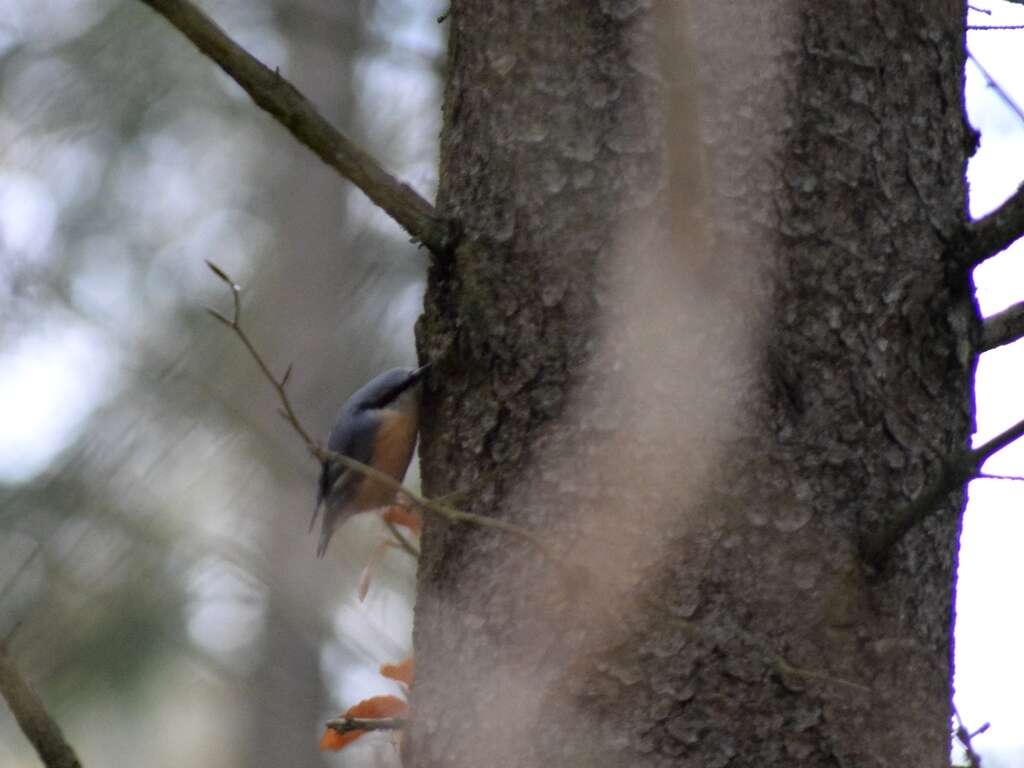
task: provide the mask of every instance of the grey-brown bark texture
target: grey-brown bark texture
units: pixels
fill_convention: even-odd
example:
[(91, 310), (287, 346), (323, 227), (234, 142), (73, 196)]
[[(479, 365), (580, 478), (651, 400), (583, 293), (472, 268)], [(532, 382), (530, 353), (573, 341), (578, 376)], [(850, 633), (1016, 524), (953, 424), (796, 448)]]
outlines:
[(882, 573), (869, 572), (858, 553), (859, 537), (920, 492), (945, 455), (968, 440), (976, 316), (966, 276), (940, 257), (965, 215), (964, 165), (969, 146), (962, 103), (963, 5), (957, 2), (696, 2), (668, 13), (642, 0), (493, 2), (452, 0), (439, 210), (461, 222), (465, 238), (450, 259), (434, 261), (419, 335), (420, 351), (437, 365), (426, 393), (421, 453), (428, 494), (473, 489), (465, 507), (542, 531), (568, 569), (497, 533), (429, 524), (424, 537), (415, 636), (418, 672), (406, 758), (414, 766), (667, 765), (937, 766), (947, 761), (953, 588), (961, 498), (905, 538)]

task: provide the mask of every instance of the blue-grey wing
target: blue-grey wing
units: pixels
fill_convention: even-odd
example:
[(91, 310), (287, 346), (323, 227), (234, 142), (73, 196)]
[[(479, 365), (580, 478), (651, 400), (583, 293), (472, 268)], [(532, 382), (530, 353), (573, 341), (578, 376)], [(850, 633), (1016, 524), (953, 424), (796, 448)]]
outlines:
[[(333, 531), (363, 477), (336, 462), (326, 461), (322, 463), (317, 492), (317, 500), (310, 526), (311, 532), (322, 509), (324, 510), (321, 534), (321, 543), (317, 552), (321, 557)], [(371, 415), (364, 412), (351, 413), (343, 410), (329, 436), (327, 447), (331, 452), (345, 455), (364, 463), (369, 463), (372, 459), (375, 421)]]

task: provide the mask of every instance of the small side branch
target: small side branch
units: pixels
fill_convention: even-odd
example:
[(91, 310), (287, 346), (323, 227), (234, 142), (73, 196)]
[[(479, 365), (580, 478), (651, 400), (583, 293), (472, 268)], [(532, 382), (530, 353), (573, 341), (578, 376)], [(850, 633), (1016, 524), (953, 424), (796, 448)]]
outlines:
[[(1024, 234), (1024, 185), (1021, 185), (998, 209), (984, 217), (965, 226), (962, 237), (952, 244), (951, 257), (968, 267), (974, 267), (1005, 249)], [(992, 76), (969, 50), (966, 54), (984, 78), (987, 84), (1024, 123), (1024, 110)]]
[(405, 727), (407, 721), (403, 718), (349, 718), (345, 717), (327, 721), (326, 726), (342, 734), (358, 731), (399, 730)]
[(963, 237), (953, 247), (952, 256), (959, 262), (969, 267), (974, 267), (1008, 247), (1024, 234), (1024, 185), (1021, 185), (999, 208), (982, 218), (967, 224), (964, 229)]
[(980, 756), (973, 746), (972, 739), (988, 730), (991, 724), (985, 723), (979, 728), (972, 732), (966, 727), (960, 714), (954, 704), (953, 711), (957, 724), (954, 732), (958, 742), (959, 742), (964, 750), (967, 761), (967, 768), (981, 768), (982, 763)]
[(939, 510), (944, 499), (978, 474), (982, 464), (992, 455), (1024, 435), (1024, 420), (1021, 420), (991, 440), (972, 450), (963, 451), (945, 462), (935, 483), (919, 495), (911, 504), (897, 511), (877, 529), (865, 537), (862, 547), (862, 553), (866, 562), (878, 569), (883, 566), (894, 548), (909, 531)]
[(19, 726), (36, 750), (44, 765), (50, 768), (82, 768), (74, 751), (65, 739), (58, 725), (45, 708), (42, 702), (21, 675), (7, 654), (6, 648), (0, 645), (0, 693), (6, 701)]
[(986, 318), (982, 327), (982, 337), (980, 347), (981, 353), (1013, 342), (1024, 337), (1024, 302), (1019, 302), (998, 313)]
[(439, 216), (433, 206), (410, 187), (387, 173), (378, 162), (330, 124), (303, 95), (277, 72), (269, 69), (234, 41), (207, 15), (188, 0), (141, 0), (166, 19), (245, 90), (257, 105), (264, 110), (342, 176), (352, 182), (411, 235), (437, 254), (448, 252), (454, 244), (454, 227)]

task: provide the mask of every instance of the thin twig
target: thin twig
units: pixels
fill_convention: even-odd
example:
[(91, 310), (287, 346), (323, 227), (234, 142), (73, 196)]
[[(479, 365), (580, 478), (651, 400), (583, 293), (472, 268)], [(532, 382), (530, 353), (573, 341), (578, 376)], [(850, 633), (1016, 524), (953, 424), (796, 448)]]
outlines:
[(357, 731), (399, 730), (405, 727), (407, 721), (403, 718), (346, 718), (328, 720), (325, 725), (341, 734)]
[(991, 480), (1014, 481), (1024, 481), (1024, 476), (999, 474), (983, 473), (977, 473), (973, 479), (986, 479)]
[(32, 744), (45, 766), (49, 768), (82, 768), (73, 748), (66, 741), (58, 724), (50, 715), (39, 698), (21, 675), (9, 657), (5, 646), (0, 645), (0, 691), (24, 734)]
[(166, 19), (247, 92), (253, 101), (342, 176), (352, 182), (411, 235), (437, 254), (448, 252), (454, 245), (456, 228), (439, 216), (434, 207), (409, 186), (392, 177), (376, 160), (328, 122), (304, 95), (276, 71), (272, 71), (235, 42), (206, 14), (188, 0), (141, 0)]
[(967, 31), (1000, 30), (1020, 30), (1024, 29), (1024, 24), (1018, 25), (967, 25)]
[(985, 79), (988, 85), (1015, 114), (1024, 122), (1024, 110), (1009, 94), (991, 75), (968, 48), (967, 56), (974, 64)]
[(492, 479), (493, 473), (487, 472), (481, 474), (475, 481), (464, 487), (435, 498), (435, 501), (450, 505), (456, 505), (464, 499), (469, 497), (482, 488)]
[(1006, 430), (977, 448), (960, 452), (945, 462), (935, 482), (908, 505), (897, 511), (869, 535), (865, 536), (862, 546), (864, 560), (876, 568), (882, 567), (896, 545), (910, 530), (941, 509), (941, 505), (946, 496), (977, 475), (982, 464), (992, 455), (1024, 435), (1024, 420), (1020, 420)]
[(991, 15), (992, 11), (991, 10), (972, 5), (968, 5), (968, 9), (987, 15)]
[(529, 530), (503, 520), (465, 512), (435, 500), (430, 500), (411, 490), (389, 475), (346, 455), (324, 450), (318, 445), (314, 444), (310, 446), (310, 451), (322, 461), (336, 462), (349, 469), (372, 479), (408, 497), (415, 505), (440, 517), (453, 524), (465, 524), (502, 531), (528, 542), (555, 563), (562, 564), (560, 559), (544, 540)]
[(213, 317), (233, 331), (240, 339), (257, 364), (264, 376), (274, 387), (281, 405), (280, 413), (303, 441), (312, 455), (322, 462), (333, 462), (375, 481), (405, 496), (415, 505), (444, 519), (453, 524), (465, 524), (502, 531), (528, 542), (545, 556), (557, 564), (568, 568), (544, 540), (529, 530), (503, 520), (464, 512), (440, 501), (427, 499), (404, 485), (390, 475), (346, 455), (324, 449), (304, 427), (295, 412), (286, 390), (288, 372), (278, 381), (241, 326), (240, 322), (241, 312), (240, 287), (218, 266), (207, 260), (207, 265), (232, 291), (234, 303), (234, 315), (231, 320), (215, 310), (207, 310)]
[(973, 737), (985, 732), (989, 727), (989, 723), (984, 724), (974, 732), (970, 732), (964, 723), (955, 705), (951, 704), (957, 723), (955, 730), (955, 735), (963, 748), (968, 762), (968, 768), (981, 768), (982, 763), (980, 755), (974, 750), (972, 742)]
[[(239, 338), (264, 375), (273, 384), (282, 408), (279, 412), (299, 435), (313, 454), (322, 461), (324, 452), (305, 429), (296, 414), (287, 395), (286, 386), (292, 370), (292, 365), (288, 366), (280, 380), (275, 377), (241, 326), (241, 286), (233, 281), (220, 267), (206, 259), (207, 266), (231, 289), (233, 300), (233, 317), (229, 319), (217, 311), (208, 308), (207, 313), (232, 330)], [(418, 558), (419, 552), (392, 525), (388, 524), (389, 529), (401, 548)]]
[(1024, 336), (1024, 302), (1019, 302), (985, 319), (982, 326), (982, 337), (980, 347), (980, 351), (984, 352), (1016, 341)]

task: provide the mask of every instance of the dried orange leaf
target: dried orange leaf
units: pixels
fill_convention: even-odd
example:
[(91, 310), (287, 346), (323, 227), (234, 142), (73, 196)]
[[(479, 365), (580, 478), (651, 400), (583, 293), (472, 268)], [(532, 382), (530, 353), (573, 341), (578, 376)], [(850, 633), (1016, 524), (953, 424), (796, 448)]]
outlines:
[(388, 695), (382, 695), (365, 699), (347, 710), (341, 717), (362, 718), (379, 718), (396, 717), (406, 714), (408, 710), (408, 703), (399, 697)]
[(403, 684), (408, 687), (412, 685), (414, 674), (414, 658), (411, 656), (397, 664), (385, 664), (380, 667), (380, 674), (385, 677), (396, 681)]
[[(403, 699), (389, 695), (370, 697), (347, 709), (340, 717), (345, 718), (375, 719), (401, 716), (407, 713), (408, 705)], [(331, 728), (327, 728), (320, 742), (320, 751), (337, 751), (344, 748), (365, 734), (365, 730), (355, 730), (342, 734)]]
[(420, 535), (422, 528), (422, 516), (420, 512), (411, 508), (398, 505), (392, 505), (385, 509), (383, 515), (383, 519), (387, 522), (407, 528), (416, 535)]
[(359, 730), (342, 734), (331, 728), (327, 728), (321, 739), (319, 746), (321, 751), (339, 751), (366, 733), (366, 731)]

